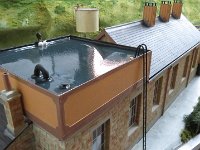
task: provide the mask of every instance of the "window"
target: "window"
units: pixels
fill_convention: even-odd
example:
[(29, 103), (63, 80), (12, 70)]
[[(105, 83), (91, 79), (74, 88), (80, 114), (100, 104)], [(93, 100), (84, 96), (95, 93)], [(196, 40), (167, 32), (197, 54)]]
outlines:
[(193, 60), (192, 64), (192, 68), (195, 68), (197, 60), (198, 53), (197, 49), (194, 49)]
[(106, 143), (110, 143), (108, 141), (108, 137), (106, 137), (109, 129), (109, 121), (106, 121), (108, 122), (104, 123), (98, 127), (98, 128), (93, 131), (93, 141), (92, 150), (103, 150), (108, 149), (108, 144)]
[(138, 124), (139, 113), (138, 109), (139, 111), (139, 105), (138, 105), (140, 101), (141, 97), (140, 99), (141, 95), (140, 95), (136, 97), (131, 101), (131, 102), (129, 110), (129, 127), (130, 127), (134, 126)]
[(176, 78), (178, 69), (178, 65), (176, 65), (173, 69), (171, 78), (170, 89), (174, 89), (175, 88)]
[(184, 79), (187, 75), (187, 73), (189, 62), (189, 57), (191, 56), (187, 56), (185, 62), (183, 74)]
[(153, 105), (159, 105), (160, 98), (162, 87), (162, 83), (163, 77), (159, 78), (155, 83), (154, 94), (153, 101)]

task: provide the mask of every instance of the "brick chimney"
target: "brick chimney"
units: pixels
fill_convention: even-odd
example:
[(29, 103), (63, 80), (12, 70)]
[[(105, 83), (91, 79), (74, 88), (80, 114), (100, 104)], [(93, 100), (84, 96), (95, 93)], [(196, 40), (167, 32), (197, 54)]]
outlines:
[(21, 100), (21, 94), (18, 92), (12, 89), (11, 88), (9, 80), (8, 75), (9, 74), (5, 73), (3, 74), (3, 78), (5, 90), (1, 91), (0, 92), (0, 99), (1, 103), (3, 103), (5, 111), (7, 122), (7, 127), (4, 133), (6, 135), (10, 138), (13, 139), (17, 136), (24, 127), (25, 126), (23, 112)]
[(172, 9), (172, 16), (176, 19), (180, 19), (182, 11), (182, 4), (183, 6), (182, 0), (174, 0), (174, 3)]
[(159, 18), (164, 22), (168, 22), (171, 14), (171, 8), (172, 4), (171, 6), (171, 1), (163, 0), (162, 2), (161, 0), (160, 13)]
[(155, 25), (156, 14), (157, 8), (156, 3), (154, 2), (145, 2), (145, 4), (143, 14), (143, 22), (146, 26), (151, 27)]

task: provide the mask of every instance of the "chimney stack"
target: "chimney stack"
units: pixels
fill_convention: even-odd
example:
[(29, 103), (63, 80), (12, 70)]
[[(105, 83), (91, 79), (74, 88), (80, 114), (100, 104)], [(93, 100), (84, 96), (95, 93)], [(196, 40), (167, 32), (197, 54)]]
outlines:
[(168, 22), (171, 14), (171, 1), (166, 0), (162, 0), (161, 3), (160, 9), (160, 13), (159, 18), (164, 22)]
[(146, 26), (151, 27), (155, 25), (156, 14), (157, 8), (156, 3), (154, 2), (145, 2), (145, 4), (143, 14), (143, 22)]
[(174, 0), (174, 2), (172, 10), (172, 16), (176, 19), (180, 19), (182, 11), (182, 4), (183, 6), (182, 0)]

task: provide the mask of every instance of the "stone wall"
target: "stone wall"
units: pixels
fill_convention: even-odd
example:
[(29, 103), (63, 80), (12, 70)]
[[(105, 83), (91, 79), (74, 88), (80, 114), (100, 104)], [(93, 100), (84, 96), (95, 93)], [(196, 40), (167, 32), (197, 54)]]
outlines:
[[(166, 94), (165, 109), (166, 110), (183, 89), (186, 87), (186, 84), (189, 73), (187, 73), (187, 74), (186, 78), (183, 78), (183, 73), (185, 62), (185, 58), (187, 57), (183, 57), (183, 58), (173, 64), (169, 71), (169, 80), (168, 82)], [(170, 84), (172, 79), (173, 67), (177, 66), (175, 65), (178, 65), (178, 69), (176, 78), (175, 87), (172, 91), (172, 89), (170, 89)], [(191, 62), (191, 57), (190, 55), (190, 58), (189, 67)], [(190, 69), (188, 67), (188, 72), (189, 72)]]
[(38, 149), (47, 150), (60, 150), (65, 149), (65, 147), (64, 142), (59, 141), (59, 140), (45, 130), (41, 128), (35, 124), (33, 126), (33, 131), (35, 138), (35, 144), (36, 142), (35, 146), (36, 150)]
[[(199, 45), (197, 56), (198, 54), (197, 58), (198, 60), (197, 61), (199, 60), (199, 62), (197, 62), (196, 63), (195, 67), (191, 69), (190, 76), (189, 77), (189, 81), (191, 81), (196, 74), (198, 63), (200, 62), (200, 47)], [(192, 54), (193, 56), (192, 60), (194, 57), (195, 53)]]
[[(193, 50), (186, 55), (180, 59), (175, 62), (170, 70), (169, 76), (169, 80), (166, 95), (165, 110), (167, 109), (174, 100), (187, 85), (194, 77), (196, 73), (198, 63), (197, 62), (194, 68), (192, 68), (192, 62), (194, 58), (194, 50)], [(175, 87), (172, 91), (170, 88), (170, 84), (172, 76), (172, 68), (177, 65), (178, 63), (178, 71), (176, 79)], [(183, 78), (183, 73), (185, 65), (186, 57), (189, 56), (189, 63), (187, 71), (187, 74), (185, 78)], [(199, 53), (198, 54), (199, 56)]]
[[(165, 90), (167, 82), (168, 74), (168, 70), (166, 70), (164, 71), (156, 77), (153, 79), (152, 79), (148, 85), (148, 114), (147, 112), (148, 116), (147, 118), (148, 120), (148, 130), (152, 127), (155, 122), (159, 119), (163, 112), (164, 103), (165, 95)], [(162, 76), (162, 86), (159, 88), (161, 88), (161, 92), (159, 100), (159, 104), (157, 105), (153, 105), (153, 99), (154, 95), (155, 83), (157, 80), (161, 78)]]

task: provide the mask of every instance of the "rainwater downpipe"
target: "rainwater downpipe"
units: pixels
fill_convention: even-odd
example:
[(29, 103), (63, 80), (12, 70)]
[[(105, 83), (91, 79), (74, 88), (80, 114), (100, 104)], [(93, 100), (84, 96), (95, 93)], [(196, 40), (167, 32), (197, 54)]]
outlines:
[(138, 46), (137, 49), (135, 56), (136, 57), (137, 55), (138, 57), (140, 53), (142, 50), (143, 58), (143, 150), (146, 150), (146, 142), (147, 126), (147, 95), (148, 97), (147, 93), (148, 95), (147, 90), (147, 82), (148, 76), (147, 78), (148, 73), (147, 66), (148, 68), (147, 61), (148, 61), (147, 56), (147, 46), (144, 44), (142, 44)]
[(9, 77), (9, 75), (6, 71), (4, 74), (3, 72), (3, 76), (2, 79), (3, 77), (3, 82), (5, 90), (7, 91), (11, 91), (12, 87), (11, 89), (11, 85), (8, 77)]

